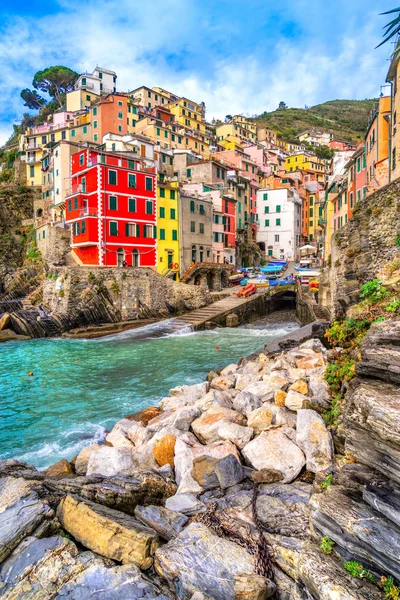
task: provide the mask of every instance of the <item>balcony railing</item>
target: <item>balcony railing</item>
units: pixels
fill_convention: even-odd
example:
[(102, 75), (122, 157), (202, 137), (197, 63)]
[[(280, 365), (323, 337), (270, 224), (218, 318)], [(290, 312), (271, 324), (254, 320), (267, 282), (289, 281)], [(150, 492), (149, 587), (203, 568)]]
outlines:
[(66, 197), (74, 195), (81, 193), (87, 193), (86, 190), (86, 186), (82, 186), (81, 184), (77, 185), (74, 185), (69, 188), (66, 189)]

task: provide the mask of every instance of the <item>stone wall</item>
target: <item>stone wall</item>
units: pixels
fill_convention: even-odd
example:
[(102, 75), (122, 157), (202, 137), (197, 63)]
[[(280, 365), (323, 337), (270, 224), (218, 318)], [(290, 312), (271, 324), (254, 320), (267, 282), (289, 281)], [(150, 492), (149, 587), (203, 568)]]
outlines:
[(344, 315), (348, 307), (358, 301), (360, 285), (375, 278), (384, 265), (400, 257), (400, 249), (396, 244), (396, 239), (400, 232), (400, 182), (397, 181), (382, 188), (367, 198), (355, 209), (353, 217), (346, 226), (333, 234), (332, 239), (331, 265), (322, 273), (320, 281), (320, 304), (329, 307), (333, 317), (340, 317)]
[(148, 268), (99, 268), (78, 266), (53, 269), (44, 283), (43, 303), (54, 313), (74, 315), (90, 310), (93, 314), (93, 323), (102, 322), (96, 319), (96, 313), (103, 319), (105, 311), (109, 316), (104, 321), (126, 320), (149, 316), (158, 317), (167, 316), (173, 312), (195, 309), (210, 304), (211, 298), (202, 287), (185, 285), (162, 276)]
[(37, 229), (37, 244), (43, 258), (51, 269), (52, 266), (60, 266), (65, 264), (65, 256), (70, 250), (70, 244), (71, 236), (70, 231), (59, 226), (46, 224), (42, 227)]

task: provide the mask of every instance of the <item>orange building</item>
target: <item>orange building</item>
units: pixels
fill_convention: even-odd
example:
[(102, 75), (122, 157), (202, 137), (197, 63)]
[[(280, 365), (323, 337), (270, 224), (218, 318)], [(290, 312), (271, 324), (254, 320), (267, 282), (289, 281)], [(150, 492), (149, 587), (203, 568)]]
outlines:
[(110, 133), (114, 133), (124, 135), (131, 133), (135, 133), (135, 124), (139, 116), (137, 107), (130, 96), (122, 94), (116, 93), (101, 98), (91, 106), (91, 116), (93, 139), (94, 142), (101, 143), (103, 135)]
[(366, 141), (366, 157), (367, 179), (367, 195), (371, 194), (377, 189), (388, 183), (389, 143), (389, 126), (391, 107), (391, 100), (390, 96), (381, 96), (371, 115), (370, 120), (365, 139)]

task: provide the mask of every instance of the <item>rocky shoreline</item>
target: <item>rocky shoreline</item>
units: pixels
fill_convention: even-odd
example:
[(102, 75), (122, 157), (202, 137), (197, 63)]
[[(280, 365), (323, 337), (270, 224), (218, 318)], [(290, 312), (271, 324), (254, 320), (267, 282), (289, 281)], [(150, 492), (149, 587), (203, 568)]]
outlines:
[[(179, 385), (156, 407), (150, 407), (117, 422), (102, 445), (93, 443), (70, 462), (63, 460), (41, 472), (28, 465), (11, 460), (0, 461), (0, 597), (8, 599), (125, 599), (244, 600), (275, 598), (282, 600), (371, 600), (388, 597), (372, 580), (380, 581), (381, 576), (400, 579), (400, 524), (398, 514), (400, 450), (398, 372), (400, 365), (400, 322), (374, 324), (363, 343), (357, 373), (347, 392), (345, 413), (338, 427), (327, 428), (321, 415), (331, 408), (332, 399), (324, 377), (326, 366), (340, 350), (330, 350), (315, 336), (303, 342), (300, 329), (274, 347), (273, 354), (259, 353), (210, 375), (205, 382), (191, 386)], [(361, 564), (368, 576), (354, 576), (343, 567), (343, 561)], [(392, 369), (385, 368), (389, 359)]]

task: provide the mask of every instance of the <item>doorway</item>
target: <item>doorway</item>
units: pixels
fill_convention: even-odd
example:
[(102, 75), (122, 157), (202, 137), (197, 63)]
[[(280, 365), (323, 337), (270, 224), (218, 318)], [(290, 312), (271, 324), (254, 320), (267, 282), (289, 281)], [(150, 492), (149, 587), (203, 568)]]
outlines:
[(117, 252), (117, 265), (118, 267), (122, 267), (125, 259), (125, 252), (123, 248), (119, 248)]
[(139, 251), (136, 249), (134, 249), (132, 253), (132, 265), (133, 267), (137, 267), (141, 266), (139, 264), (140, 261), (139, 258)]

